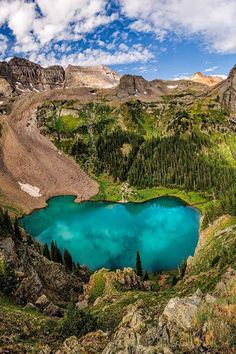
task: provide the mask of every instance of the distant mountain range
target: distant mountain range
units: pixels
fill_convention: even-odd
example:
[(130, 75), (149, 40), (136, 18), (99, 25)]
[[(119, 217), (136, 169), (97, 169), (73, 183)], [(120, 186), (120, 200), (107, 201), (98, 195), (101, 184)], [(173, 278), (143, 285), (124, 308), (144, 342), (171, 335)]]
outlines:
[[(186, 80), (154, 80), (149, 82), (142, 77), (127, 75), (124, 76), (127, 78), (120, 83), (121, 78), (118, 73), (103, 65), (86, 67), (70, 65), (65, 69), (58, 65), (52, 66), (45, 68), (24, 58), (15, 57), (7, 62), (0, 62), (0, 96), (8, 97), (15, 94), (19, 95), (31, 91), (39, 92), (56, 88), (89, 87), (95, 89), (108, 89), (117, 87), (120, 84), (119, 91), (123, 94), (135, 94), (136, 89), (144, 94), (158, 94), (178, 88), (184, 89), (189, 86), (192, 86), (191, 82), (202, 85), (194, 86), (197, 90), (200, 89), (204, 90), (208, 87), (213, 87), (224, 79), (220, 77), (208, 76), (198, 72)], [(135, 89), (134, 81), (138, 85)]]

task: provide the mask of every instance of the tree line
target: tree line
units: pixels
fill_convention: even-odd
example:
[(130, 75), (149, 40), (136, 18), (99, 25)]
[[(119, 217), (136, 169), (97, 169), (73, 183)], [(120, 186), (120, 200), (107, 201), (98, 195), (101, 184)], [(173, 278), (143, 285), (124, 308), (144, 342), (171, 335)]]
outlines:
[[(220, 200), (220, 207), (214, 207), (212, 215), (226, 212), (232, 215), (236, 215), (236, 169), (228, 165), (219, 154), (211, 152), (211, 142), (209, 138), (200, 133), (192, 133), (186, 136), (177, 135), (173, 136), (146, 140), (141, 136), (122, 131), (116, 131), (108, 135), (105, 135), (99, 138), (96, 145), (97, 157), (97, 173), (105, 172), (111, 175), (116, 180), (123, 181), (127, 181), (133, 186), (140, 188), (148, 188), (158, 186), (183, 189), (187, 191), (207, 192), (213, 195), (216, 199)], [(130, 152), (127, 156), (122, 153), (122, 147), (125, 143), (130, 145)]]
[(50, 250), (49, 249), (48, 244), (44, 244), (43, 246), (43, 250), (42, 252), (44, 256), (48, 259), (61, 264), (64, 264), (67, 270), (71, 271), (75, 270), (80, 267), (78, 263), (76, 265), (73, 261), (72, 257), (70, 253), (66, 248), (63, 253), (62, 253), (57, 245), (56, 241), (51, 241)]

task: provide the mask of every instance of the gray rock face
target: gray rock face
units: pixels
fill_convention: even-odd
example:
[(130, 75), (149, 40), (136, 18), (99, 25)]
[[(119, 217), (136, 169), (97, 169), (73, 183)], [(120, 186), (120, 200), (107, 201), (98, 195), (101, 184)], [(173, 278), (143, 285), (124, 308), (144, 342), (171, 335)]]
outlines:
[(119, 85), (114, 89), (113, 95), (115, 95), (120, 98), (125, 99), (126, 99), (131, 96), (137, 97), (141, 97), (145, 100), (145, 97), (152, 97), (160, 96), (168, 92), (168, 90), (164, 81), (158, 80), (149, 81), (145, 80), (142, 76), (125, 75), (121, 77)]
[(202, 292), (198, 290), (195, 294), (189, 297), (181, 298), (177, 297), (170, 300), (166, 306), (162, 315), (159, 320), (159, 327), (167, 326), (170, 332), (170, 327), (175, 326), (187, 331), (191, 329), (194, 316), (195, 315), (202, 300), (203, 296)]
[(226, 109), (234, 115), (236, 114), (236, 64), (231, 70), (228, 76), (228, 78), (221, 83), (217, 85), (213, 92), (219, 96), (221, 101)]
[(15, 270), (18, 277), (18, 285), (14, 296), (15, 296), (17, 303), (24, 305), (30, 302), (35, 303), (39, 296), (45, 294), (52, 301), (64, 301), (68, 302), (72, 298), (77, 299), (83, 290), (83, 283), (79, 275), (80, 274), (68, 273), (63, 265), (61, 264), (50, 261), (39, 253), (40, 250), (38, 244), (33, 242), (29, 246), (24, 237), (16, 246), (11, 237), (0, 237), (0, 254), (14, 265)]
[(152, 86), (150, 82), (145, 80), (142, 76), (125, 75), (121, 78), (120, 83), (118, 89), (120, 95), (124, 94), (128, 94), (129, 96), (133, 96), (136, 94), (147, 94), (148, 91), (150, 91)]
[(61, 309), (56, 305), (49, 301), (47, 297), (43, 294), (36, 300), (35, 305), (45, 314), (49, 316), (54, 316), (61, 317), (63, 314), (63, 310)]
[(8, 62), (0, 62), (0, 77), (6, 79), (16, 93), (20, 94), (29, 91), (41, 91), (64, 86), (65, 74), (64, 69), (60, 66), (55, 65), (45, 69), (39, 65), (22, 58), (15, 57)]

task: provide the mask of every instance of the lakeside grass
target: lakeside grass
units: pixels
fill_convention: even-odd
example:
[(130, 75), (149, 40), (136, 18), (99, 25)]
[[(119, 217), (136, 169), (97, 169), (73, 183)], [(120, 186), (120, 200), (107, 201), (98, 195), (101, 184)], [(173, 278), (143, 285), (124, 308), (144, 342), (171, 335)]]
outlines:
[[(180, 190), (176, 188), (169, 188), (157, 187), (141, 189), (134, 188), (128, 187), (132, 189), (132, 191), (126, 198), (128, 202), (144, 202), (152, 199), (161, 197), (166, 196), (172, 196), (178, 198), (182, 200), (186, 203), (192, 206), (196, 206), (202, 213), (206, 212), (208, 208), (210, 208), (213, 202), (211, 197), (205, 193), (200, 193), (192, 191), (188, 191)], [(99, 193), (92, 198), (92, 200), (98, 200), (117, 202), (122, 200), (122, 193), (121, 188), (122, 184), (113, 180), (112, 177), (105, 174), (101, 174), (97, 179), (98, 184), (99, 182)]]

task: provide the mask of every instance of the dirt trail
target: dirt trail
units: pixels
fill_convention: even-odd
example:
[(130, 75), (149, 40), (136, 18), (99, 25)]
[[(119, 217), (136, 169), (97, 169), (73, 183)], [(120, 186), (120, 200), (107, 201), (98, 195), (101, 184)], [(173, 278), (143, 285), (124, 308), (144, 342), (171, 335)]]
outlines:
[[(47, 137), (41, 135), (37, 127), (36, 114), (37, 107), (47, 100), (54, 100), (79, 99), (84, 102), (90, 101), (94, 99), (89, 90), (85, 88), (78, 88), (76, 89), (63, 89), (47, 91), (40, 93), (32, 93), (19, 97), (14, 104), (11, 115), (0, 117), (4, 124), (4, 131), (1, 141), (0, 164), (0, 204), (16, 207), (25, 212), (29, 212), (33, 209), (45, 206), (47, 199), (53, 196), (60, 195), (77, 195), (77, 201), (88, 199), (99, 191), (97, 183), (91, 180), (80, 168), (73, 159), (67, 156), (57, 149)], [(21, 190), (19, 182), (40, 188), (41, 197), (36, 198)]]

